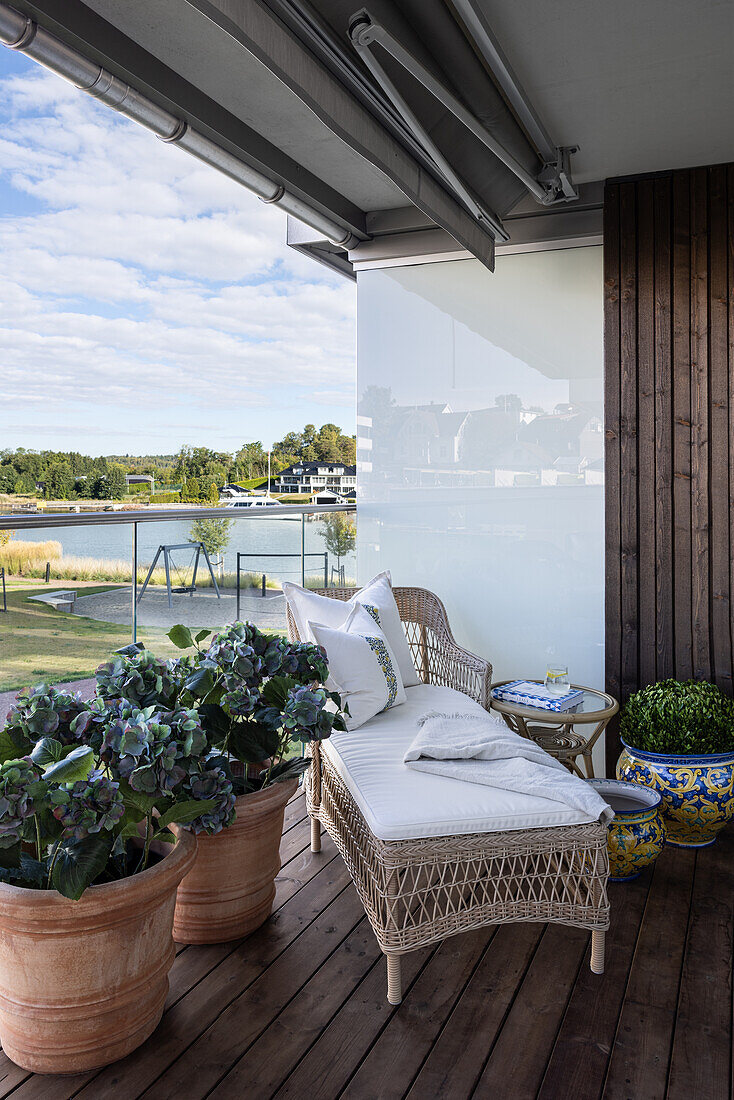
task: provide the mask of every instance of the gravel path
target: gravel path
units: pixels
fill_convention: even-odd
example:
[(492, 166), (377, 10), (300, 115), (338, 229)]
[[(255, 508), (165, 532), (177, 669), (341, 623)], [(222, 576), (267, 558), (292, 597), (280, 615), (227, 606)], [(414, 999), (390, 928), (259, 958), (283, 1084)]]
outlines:
[[(179, 623), (195, 628), (217, 629), (236, 619), (236, 596), (232, 590), (224, 590), (219, 601), (212, 589), (202, 589), (193, 594), (172, 594), (173, 607), (169, 610), (166, 588), (149, 586), (138, 606), (138, 625), (168, 628)], [(127, 625), (131, 622), (130, 588), (121, 588), (86, 596), (79, 594), (74, 605), (74, 614), (112, 623)], [(241, 618), (265, 628), (286, 632), (285, 600), (281, 592), (264, 599), (258, 595), (241, 595)], [(96, 680), (88, 679), (54, 686), (64, 690), (81, 691), (86, 699), (93, 695)], [(15, 699), (17, 691), (0, 693), (0, 728), (4, 724), (7, 714)], [(100, 662), (106, 655), (100, 654)]]
[[(236, 620), (236, 594), (231, 590), (222, 590), (222, 598), (218, 599), (213, 589), (201, 589), (193, 594), (172, 594), (172, 609), (169, 609), (166, 588), (149, 586), (138, 604), (138, 625), (165, 628), (181, 623), (189, 627), (216, 629)], [(129, 588), (122, 588), (86, 596), (78, 595), (74, 605), (74, 614), (116, 624), (129, 624), (131, 620), (131, 600)], [(241, 618), (271, 629), (286, 630), (285, 598), (280, 592), (264, 599), (258, 595), (241, 595)]]

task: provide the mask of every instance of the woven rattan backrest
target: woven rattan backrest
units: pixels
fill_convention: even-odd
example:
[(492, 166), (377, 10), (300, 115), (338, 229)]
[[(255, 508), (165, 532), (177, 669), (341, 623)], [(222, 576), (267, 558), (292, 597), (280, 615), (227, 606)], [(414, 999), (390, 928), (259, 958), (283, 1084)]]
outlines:
[[(429, 590), (415, 587), (394, 587), (393, 591), (401, 620), (404, 625), (407, 638), (415, 665), (420, 670), (424, 669), (426, 662), (426, 646), (427, 630), (441, 637), (452, 638), (445, 609), (440, 599)], [(343, 601), (347, 601), (359, 590), (355, 588), (330, 588), (328, 589), (312, 589), (316, 594)], [(293, 640), (298, 640), (299, 634), (289, 606), (287, 606), (288, 636)]]
[[(489, 662), (460, 648), (454, 640), (443, 603), (435, 594), (426, 589), (413, 587), (395, 587), (393, 591), (418, 676), (422, 682), (451, 687), (474, 699), (484, 707), (489, 709), (489, 691), (492, 678), (492, 668)], [(358, 590), (353, 588), (313, 589), (319, 595), (344, 601), (349, 600)], [(288, 637), (292, 640), (299, 640), (299, 634), (289, 606), (287, 610)]]

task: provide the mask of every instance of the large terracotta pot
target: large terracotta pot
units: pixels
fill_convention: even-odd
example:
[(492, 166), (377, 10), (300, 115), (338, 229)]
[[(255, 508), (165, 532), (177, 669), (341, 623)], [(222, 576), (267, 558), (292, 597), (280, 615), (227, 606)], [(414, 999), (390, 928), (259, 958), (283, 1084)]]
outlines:
[(213, 836), (199, 835), (196, 862), (179, 886), (174, 919), (174, 939), (179, 943), (196, 944), (224, 942), (245, 936), (261, 925), (270, 914), (275, 894), (274, 880), (280, 868), (279, 851), (286, 803), (297, 789), (298, 779), (275, 784), (259, 792), (239, 796), (236, 801), (236, 816), (232, 825)]
[(734, 815), (734, 753), (672, 756), (642, 751), (626, 744), (617, 763), (617, 778), (653, 788), (662, 796), (661, 811), (664, 819), (667, 843), (679, 847), (702, 847), (714, 842), (717, 835)]
[(0, 882), (0, 1040), (6, 1056), (23, 1068), (37, 1073), (74, 1074), (104, 1067), (133, 1051), (153, 1032), (161, 1017), (168, 990), (168, 973), (175, 957), (172, 926), (177, 886), (194, 861), (197, 840), (186, 833), (159, 863), (124, 880), (88, 888), (79, 901), (70, 901), (55, 891), (31, 890)]

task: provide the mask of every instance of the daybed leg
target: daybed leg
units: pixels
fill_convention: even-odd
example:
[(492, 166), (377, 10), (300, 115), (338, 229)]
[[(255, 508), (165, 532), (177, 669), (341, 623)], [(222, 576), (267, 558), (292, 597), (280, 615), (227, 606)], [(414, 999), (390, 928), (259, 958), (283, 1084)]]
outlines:
[(401, 959), (400, 955), (392, 954), (387, 954), (387, 996), (388, 1002), (392, 1005), (397, 1005), (401, 1003), (402, 999), (401, 966)]
[(591, 971), (596, 974), (603, 974), (605, 966), (605, 931), (592, 931), (590, 967)]
[(311, 852), (316, 853), (321, 852), (321, 824), (319, 819), (312, 817), (311, 820)]

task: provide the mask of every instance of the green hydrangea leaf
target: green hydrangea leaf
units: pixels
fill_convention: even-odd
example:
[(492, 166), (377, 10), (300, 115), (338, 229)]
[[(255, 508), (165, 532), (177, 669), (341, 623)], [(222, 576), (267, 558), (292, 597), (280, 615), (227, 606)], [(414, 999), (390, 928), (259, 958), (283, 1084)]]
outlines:
[(64, 746), (57, 740), (51, 737), (43, 737), (37, 743), (30, 754), (31, 759), (42, 768), (46, 768), (62, 759), (64, 755)]
[(0, 764), (4, 763), (5, 761), (15, 759), (23, 755), (30, 749), (31, 743), (18, 729), (12, 730), (7, 726), (0, 731)]
[(280, 738), (278, 731), (253, 720), (235, 723), (229, 736), (228, 747), (231, 753), (239, 760), (245, 763), (259, 763), (273, 756), (279, 748)]
[(299, 686), (297, 682), (293, 677), (285, 676), (272, 676), (264, 685), (261, 691), (261, 696), (264, 703), (282, 710), (288, 700), (290, 692)]
[(64, 840), (60, 841), (52, 856), (53, 868), (51, 882), (52, 886), (65, 897), (71, 900), (78, 900), (84, 892), (105, 869), (112, 850), (113, 836), (108, 832), (101, 832), (87, 837), (82, 840)]
[(0, 847), (0, 868), (19, 868), (21, 865), (21, 841), (17, 842), (7, 847)]
[(206, 800), (188, 800), (175, 803), (157, 820), (158, 827), (164, 829), (171, 824), (186, 825), (198, 817), (210, 812), (216, 807), (216, 802), (213, 798)]
[(95, 766), (95, 757), (93, 749), (88, 746), (79, 746), (72, 749), (70, 753), (61, 760), (44, 768), (44, 778), (47, 783), (69, 783), (86, 779)]
[(187, 649), (193, 647), (194, 643), (190, 630), (184, 626), (180, 624), (173, 626), (167, 635), (171, 642), (179, 649)]

